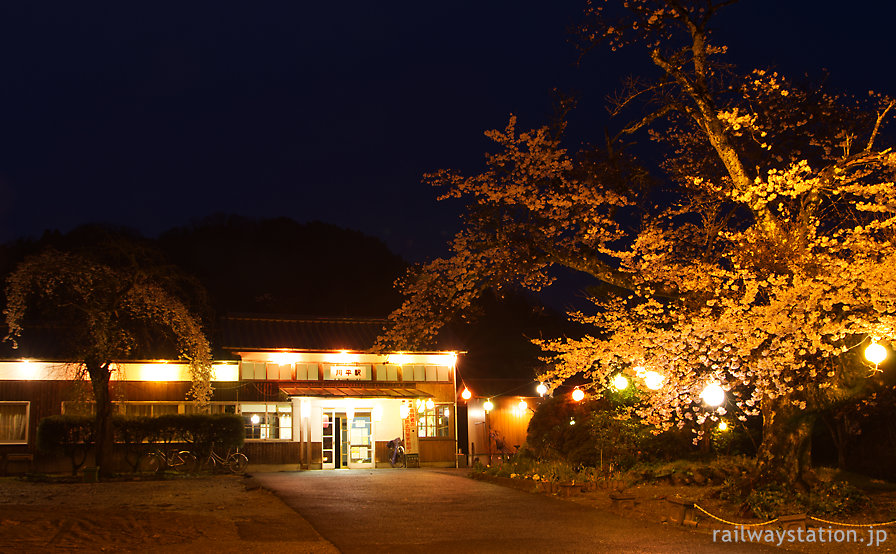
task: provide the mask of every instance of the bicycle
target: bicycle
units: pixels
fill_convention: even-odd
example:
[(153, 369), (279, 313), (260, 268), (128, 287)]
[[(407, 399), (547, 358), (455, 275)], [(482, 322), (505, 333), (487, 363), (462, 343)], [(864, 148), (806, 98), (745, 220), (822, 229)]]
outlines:
[(400, 437), (388, 442), (387, 445), (390, 452), (390, 463), (392, 467), (406, 467), (406, 454), (403, 441)]
[(173, 449), (165, 453), (160, 448), (143, 455), (138, 461), (137, 466), (138, 473), (158, 473), (162, 468), (167, 467), (181, 473), (191, 473), (195, 471), (197, 467), (197, 458), (191, 451)]
[(219, 467), (225, 468), (231, 472), (241, 474), (245, 472), (249, 463), (247, 456), (238, 451), (234, 452), (230, 451), (223, 456), (220, 455), (212, 449), (209, 453), (209, 455), (204, 461), (203, 466), (214, 472)]

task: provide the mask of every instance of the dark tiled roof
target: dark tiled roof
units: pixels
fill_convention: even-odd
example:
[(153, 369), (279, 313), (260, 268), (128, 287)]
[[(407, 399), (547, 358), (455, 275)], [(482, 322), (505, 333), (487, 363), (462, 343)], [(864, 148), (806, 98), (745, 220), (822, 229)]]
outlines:
[(221, 319), (221, 345), (223, 349), (232, 351), (251, 350), (284, 349), (315, 351), (343, 350), (356, 351), (365, 351), (371, 349), (386, 324), (386, 320), (378, 319), (319, 318), (294, 318), (271, 316), (234, 315)]

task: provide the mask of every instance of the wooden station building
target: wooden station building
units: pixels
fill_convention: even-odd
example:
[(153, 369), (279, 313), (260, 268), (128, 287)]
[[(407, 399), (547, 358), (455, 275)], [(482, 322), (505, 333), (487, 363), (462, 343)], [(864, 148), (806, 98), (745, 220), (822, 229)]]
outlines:
[[(290, 464), (302, 469), (371, 468), (389, 466), (387, 442), (402, 437), (408, 453), (417, 454), (420, 465), (452, 467), (457, 464), (456, 373), (456, 352), (370, 353), (384, 320), (233, 316), (222, 319), (220, 343), (224, 358), (213, 363), (213, 395), (210, 412), (241, 414), (246, 430), (246, 443), (242, 450), (254, 464)], [(35, 445), (37, 424), (42, 417), (91, 409), (88, 383), (73, 381), (73, 367), (50, 357), (0, 359), (0, 462), (32, 456), (37, 466), (41, 461)], [(124, 415), (147, 416), (198, 411), (198, 407), (186, 397), (190, 384), (188, 366), (175, 360), (130, 360), (117, 363), (111, 388), (117, 412)]]

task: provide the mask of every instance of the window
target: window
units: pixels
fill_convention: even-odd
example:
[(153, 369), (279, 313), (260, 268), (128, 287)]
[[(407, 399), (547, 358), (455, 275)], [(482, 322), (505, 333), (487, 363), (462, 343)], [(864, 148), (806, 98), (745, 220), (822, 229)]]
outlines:
[(292, 440), (292, 403), (244, 403), (240, 405), (245, 428), (245, 439), (271, 439)]
[(0, 444), (26, 444), (28, 440), (28, 426), (30, 402), (0, 402)]
[(418, 409), (418, 437), (422, 438), (443, 437), (450, 437), (449, 428), (451, 409), (451, 404), (437, 404), (430, 408)]
[[(205, 413), (216, 414), (237, 413), (237, 403), (213, 402), (209, 404), (207, 412), (199, 408), (197, 404), (192, 402), (113, 402), (113, 413), (130, 417), (156, 417), (169, 414), (182, 414)], [(63, 401), (62, 406), (62, 414), (91, 415), (95, 413), (95, 402), (70, 401)]]

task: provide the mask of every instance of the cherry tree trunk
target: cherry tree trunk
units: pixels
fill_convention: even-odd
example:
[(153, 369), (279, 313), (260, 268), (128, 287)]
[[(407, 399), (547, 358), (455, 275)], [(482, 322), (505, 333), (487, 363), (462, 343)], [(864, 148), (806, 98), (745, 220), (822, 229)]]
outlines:
[(816, 417), (814, 413), (801, 409), (796, 399), (785, 396), (779, 396), (773, 399), (765, 398), (762, 405), (763, 425), (763, 438), (757, 454), (756, 485), (775, 483), (798, 489), (805, 489), (810, 486), (813, 474), (811, 467), (811, 439), (813, 425)]
[(109, 386), (111, 374), (105, 367), (93, 368), (88, 367), (88, 372), (90, 377), (95, 399), (96, 408), (95, 431), (95, 456), (100, 476), (111, 476), (113, 466), (112, 458), (114, 443), (114, 431), (111, 420), (112, 408)]

